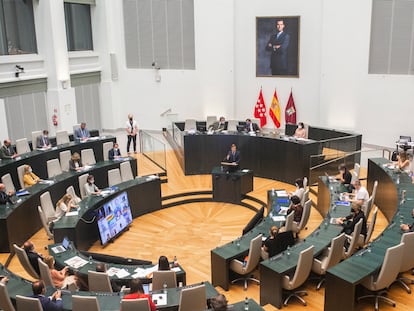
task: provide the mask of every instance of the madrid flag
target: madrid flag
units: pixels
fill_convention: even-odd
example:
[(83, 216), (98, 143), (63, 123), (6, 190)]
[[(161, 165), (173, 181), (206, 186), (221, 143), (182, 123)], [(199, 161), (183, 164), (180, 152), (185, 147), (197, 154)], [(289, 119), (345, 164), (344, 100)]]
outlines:
[(296, 124), (296, 109), (293, 98), (292, 92), (291, 90), (290, 94), (285, 110), (285, 122), (287, 123)]
[(260, 127), (262, 127), (266, 124), (267, 120), (266, 115), (266, 106), (263, 98), (262, 89), (260, 89), (260, 91), (259, 96), (255, 105), (254, 112), (254, 117), (260, 119)]
[(269, 114), (274, 123), (277, 129), (278, 128), (279, 128), (281, 124), (280, 123), (280, 107), (276, 91), (276, 89), (275, 89), (271, 105), (269, 109)]

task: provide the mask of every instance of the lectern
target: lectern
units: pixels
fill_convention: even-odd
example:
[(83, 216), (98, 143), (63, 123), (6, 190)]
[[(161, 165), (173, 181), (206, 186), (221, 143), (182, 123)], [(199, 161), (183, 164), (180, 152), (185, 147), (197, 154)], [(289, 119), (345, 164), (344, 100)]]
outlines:
[(233, 172), (226, 170), (221, 167), (214, 167), (212, 171), (213, 199), (215, 201), (225, 202), (237, 204), (241, 203), (241, 201), (247, 193), (253, 190), (253, 171), (245, 169), (243, 170), (237, 170)]

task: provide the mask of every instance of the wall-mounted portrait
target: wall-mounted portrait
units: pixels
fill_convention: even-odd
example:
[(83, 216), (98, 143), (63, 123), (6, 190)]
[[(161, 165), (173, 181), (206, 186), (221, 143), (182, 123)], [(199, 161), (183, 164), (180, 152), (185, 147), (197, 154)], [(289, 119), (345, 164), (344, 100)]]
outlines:
[(279, 16), (277, 17), (256, 17), (256, 76), (261, 77), (299, 77), (299, 44), (300, 16)]

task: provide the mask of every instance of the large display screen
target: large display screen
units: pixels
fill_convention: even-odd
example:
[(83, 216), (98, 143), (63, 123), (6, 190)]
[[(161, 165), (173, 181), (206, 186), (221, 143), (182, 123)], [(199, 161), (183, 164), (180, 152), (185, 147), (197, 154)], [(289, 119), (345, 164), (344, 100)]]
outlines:
[(97, 211), (97, 218), (98, 228), (102, 245), (104, 245), (110, 241), (128, 227), (128, 226), (132, 221), (132, 216), (127, 194), (126, 192), (123, 192), (118, 195), (106, 203), (101, 207)]

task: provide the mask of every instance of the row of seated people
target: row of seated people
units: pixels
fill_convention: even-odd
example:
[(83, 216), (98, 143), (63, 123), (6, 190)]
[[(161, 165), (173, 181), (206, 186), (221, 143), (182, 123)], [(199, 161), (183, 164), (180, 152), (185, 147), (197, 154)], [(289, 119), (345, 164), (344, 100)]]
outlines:
[[(85, 149), (81, 152), (85, 154), (87, 165), (83, 164), (80, 156), (78, 152), (73, 153), (70, 159), (65, 165), (63, 160), (60, 164), (58, 159), (49, 160), (47, 164), (48, 168), (49, 177), (54, 177), (68, 170), (75, 171), (82, 171), (88, 169), (91, 165), (96, 164), (95, 157), (92, 149)], [(34, 173), (30, 165), (22, 165), (17, 168), (21, 189), (26, 189), (38, 183), (44, 181)], [(2, 175), (2, 183), (0, 186), (0, 205), (10, 201), (10, 198), (15, 194), (16, 188), (13, 183), (10, 174)], [(120, 152), (117, 143), (113, 143), (113, 148), (108, 151), (108, 158), (111, 160), (116, 160), (121, 158)], [(92, 183), (89, 182), (94, 178), (90, 177), (92, 179), (87, 182), (82, 184), (88, 184), (81, 193), (86, 193), (86, 195), (99, 193), (99, 189)], [(124, 163), (121, 163), (121, 172), (123, 175), (122, 181), (132, 179), (132, 173)], [(63, 158), (62, 153), (68, 153), (70, 156), (70, 151), (61, 152), (61, 158)], [(111, 183), (117, 183), (117, 180)]]
[[(16, 140), (16, 149), (14, 149), (11, 143), (11, 139), (4, 139), (3, 145), (0, 149), (0, 159), (8, 159), (17, 157), (20, 154), (26, 153), (31, 151), (28, 142), (27, 138), (24, 138)], [(39, 149), (47, 149), (52, 147), (52, 143), (50, 139), (48, 130), (41, 131), (32, 132), (32, 150)], [(90, 137), (90, 132), (86, 127), (86, 123), (83, 122), (74, 130), (73, 135), (75, 141), (87, 141)], [(58, 131), (56, 134), (56, 144), (61, 145), (69, 142), (69, 136), (67, 131)]]
[[(68, 275), (69, 269), (70, 268), (66, 267), (59, 271), (55, 269), (53, 257), (45, 256), (37, 253), (32, 242), (28, 241), (24, 245), (24, 251), (31, 266), (39, 272), (40, 279), (32, 284), (33, 294), (31, 297), (39, 300), (44, 310), (62, 310), (62, 301), (60, 289), (69, 289), (72, 291), (113, 292), (121, 292), (124, 296), (121, 302), (121, 307), (124, 307), (124, 300), (134, 299), (141, 299), (145, 300), (144, 304), (148, 306), (148, 310), (155, 311), (156, 306), (148, 292), (148, 285), (145, 291), (141, 279), (131, 279), (129, 283), (129, 288), (122, 287), (114, 280), (110, 280), (106, 270), (106, 266), (103, 262), (96, 263), (96, 271), (89, 271), (86, 279), (76, 271), (74, 275)], [(152, 291), (164, 290), (167, 288), (172, 288), (177, 287), (177, 281), (172, 267), (178, 265), (175, 257), (171, 264), (166, 256), (160, 256), (157, 267), (159, 269), (146, 277), (152, 278)], [(227, 310), (227, 300), (222, 296), (217, 296), (207, 301), (212, 310)], [(190, 309), (193, 311), (206, 310), (206, 292), (203, 286), (190, 286), (193, 287), (201, 287), (196, 290), (203, 293), (201, 301), (196, 309)], [(59, 289), (48, 297), (45, 297), (46, 289), (46, 285)], [(2, 283), (7, 286), (8, 276), (1, 276), (0, 278)], [(77, 310), (75, 306), (74, 295), (72, 298), (73, 310)], [(194, 308), (194, 300), (189, 304)], [(0, 308), (5, 307), (0, 303)], [(184, 302), (180, 301), (180, 305)]]
[[(208, 299), (206, 297), (206, 292), (203, 284), (181, 290), (179, 310), (188, 311), (203, 311), (207, 309), (213, 311), (221, 311), (234, 310), (232, 305), (228, 305), (228, 301), (222, 293)], [(34, 311), (38, 310), (49, 311), (59, 311), (64, 309), (61, 290), (57, 290), (49, 296), (46, 296), (46, 286), (44, 280), (38, 280), (32, 283), (32, 290), (33, 294), (27, 297), (16, 294), (17, 306), (18, 310), (22, 308)], [(145, 292), (142, 282), (138, 279), (132, 279), (129, 284), (129, 287), (126, 295), (122, 297), (120, 310), (138, 310), (157, 311), (157, 306), (153, 301), (151, 295)], [(100, 309), (96, 296), (82, 296), (72, 295), (72, 311), (89, 309), (91, 311)], [(0, 307), (7, 311), (15, 311), (10, 299), (7, 294), (7, 277), (0, 278), (0, 294), (4, 300), (0, 302)], [(245, 301), (243, 305), (249, 304), (249, 301)]]

